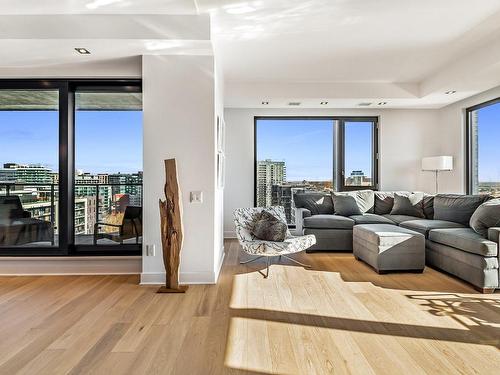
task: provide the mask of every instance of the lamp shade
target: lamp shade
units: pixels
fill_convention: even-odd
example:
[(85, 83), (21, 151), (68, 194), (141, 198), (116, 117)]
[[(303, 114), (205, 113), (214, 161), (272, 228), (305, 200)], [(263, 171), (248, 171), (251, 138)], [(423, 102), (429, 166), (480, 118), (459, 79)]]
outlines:
[(422, 158), (422, 170), (427, 171), (432, 171), (453, 170), (453, 156), (436, 156), (434, 157), (426, 157)]

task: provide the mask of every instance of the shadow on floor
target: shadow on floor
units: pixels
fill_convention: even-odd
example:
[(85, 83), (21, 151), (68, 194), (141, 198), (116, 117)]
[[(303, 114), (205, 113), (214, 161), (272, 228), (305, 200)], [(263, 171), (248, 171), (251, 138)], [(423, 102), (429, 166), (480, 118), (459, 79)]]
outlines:
[[(471, 285), (451, 275), (439, 271), (427, 266), (422, 274), (415, 273), (397, 272), (380, 275), (364, 262), (356, 260), (350, 252), (317, 252), (315, 253), (306, 253), (292, 254), (291, 257), (303, 263), (311, 265), (311, 268), (303, 268), (309, 271), (316, 271), (338, 273), (344, 282), (367, 282), (382, 288), (412, 291), (454, 293), (481, 294), (474, 289)], [(265, 259), (261, 259), (248, 264), (236, 270), (236, 274), (252, 272), (258, 272), (264, 275), (266, 267)], [(287, 260), (282, 258), (280, 262), (275, 258), (271, 264), (275, 265), (301, 267)], [(240, 250), (239, 257), (240, 261), (251, 259), (249, 255)], [(273, 270), (271, 266), (270, 273), (270, 277), (272, 277)]]
[(289, 324), (312, 326), (322, 328), (341, 330), (352, 332), (360, 332), (380, 335), (405, 337), (445, 341), (493, 346), (500, 349), (500, 328), (489, 326), (485, 329), (486, 326), (468, 326), (467, 329), (460, 329), (397, 323), (392, 323), (355, 319), (288, 312), (260, 309), (237, 309), (231, 308), (231, 316), (238, 317)]

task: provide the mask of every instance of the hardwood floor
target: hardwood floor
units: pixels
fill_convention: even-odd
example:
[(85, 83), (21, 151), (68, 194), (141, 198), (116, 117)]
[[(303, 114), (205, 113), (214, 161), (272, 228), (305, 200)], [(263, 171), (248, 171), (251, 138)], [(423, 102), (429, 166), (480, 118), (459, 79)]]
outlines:
[(287, 262), (272, 265), (269, 278), (265, 279), (257, 272), (265, 267), (264, 261), (239, 266), (239, 258), (247, 259), (246, 255), (240, 254), (237, 242), (228, 240), (226, 260), (218, 284), (210, 286), (192, 285), (185, 295), (156, 294), (156, 287), (139, 286), (137, 276), (0, 277), (0, 374), (299, 374), (497, 374), (500, 367), (500, 293), (482, 295), (458, 280), (429, 268), (422, 274), (395, 274), (379, 275), (349, 254), (301, 254), (296, 258), (313, 265), (310, 271)]

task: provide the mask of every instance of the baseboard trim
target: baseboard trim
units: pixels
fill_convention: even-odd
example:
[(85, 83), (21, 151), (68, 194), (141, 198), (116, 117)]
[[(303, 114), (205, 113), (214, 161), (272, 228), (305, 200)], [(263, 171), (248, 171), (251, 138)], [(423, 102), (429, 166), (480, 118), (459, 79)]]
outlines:
[(225, 257), (225, 249), (223, 245), (220, 259), (215, 271), (215, 278), (214, 280), (216, 284), (217, 282), (219, 277), (223, 264)]
[[(183, 285), (188, 284), (216, 284), (216, 277), (215, 272), (181, 272), (179, 276), (179, 284)], [(165, 284), (165, 279), (166, 275), (165, 272), (160, 272), (156, 273), (150, 272), (141, 272), (141, 278), (140, 285), (161, 285)]]
[(91, 257), (0, 257), (0, 276), (34, 276), (45, 275), (49, 276), (72, 275), (117, 275), (140, 274), (142, 270), (142, 256), (109, 256), (103, 257), (93, 256)]
[(227, 239), (233, 239), (237, 238), (236, 235), (235, 231), (224, 231), (224, 238)]

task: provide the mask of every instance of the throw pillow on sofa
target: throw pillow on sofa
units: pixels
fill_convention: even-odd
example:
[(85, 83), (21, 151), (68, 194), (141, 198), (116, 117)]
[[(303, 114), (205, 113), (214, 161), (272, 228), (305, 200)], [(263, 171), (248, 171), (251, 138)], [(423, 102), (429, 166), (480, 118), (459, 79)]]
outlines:
[[(361, 214), (366, 213), (374, 213), (375, 197), (374, 191), (370, 190), (356, 190), (358, 191), (338, 192), (332, 192), (332, 200), (334, 200), (336, 196), (349, 196), (354, 198), (355, 202), (361, 213)], [(334, 202), (334, 209), (335, 213), (338, 213), (335, 207), (335, 200)], [(351, 201), (353, 200), (347, 199), (345, 201)], [(351, 211), (354, 212), (354, 210)]]
[(287, 224), (267, 211), (262, 211), (260, 215), (256, 219), (253, 226), (252, 233), (256, 238), (267, 241), (279, 242), (283, 242), (285, 240), (288, 228)]
[(354, 196), (349, 194), (339, 193), (333, 192), (332, 197), (334, 208), (335, 214), (348, 217), (349, 216), (357, 215), (361, 215), (364, 213), (360, 209), (358, 205)]
[(479, 206), (490, 198), (489, 196), (481, 195), (468, 195), (446, 194), (437, 194), (434, 199), (434, 220), (442, 220), (456, 222), (467, 226), (472, 215)]
[(332, 198), (329, 193), (306, 192), (304, 193), (298, 193), (294, 194), (294, 204), (296, 208), (304, 208), (309, 210), (312, 215), (325, 214), (333, 214), (334, 212)]
[(496, 198), (488, 201), (482, 204), (475, 210), (470, 219), (470, 227), (476, 232), (486, 238), (488, 234), (488, 229), (492, 227), (500, 227), (500, 198)]
[(425, 218), (423, 209), (423, 205), (424, 193), (417, 192), (415, 193), (407, 194), (403, 195), (403, 194), (394, 193), (394, 204), (390, 214), (393, 215), (403, 215), (417, 217), (421, 218)]

